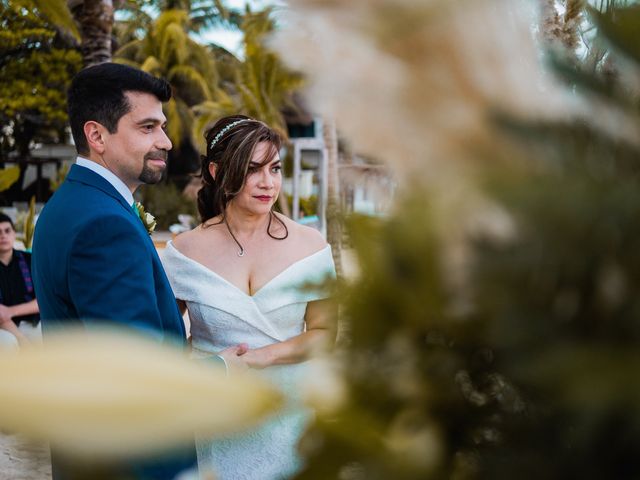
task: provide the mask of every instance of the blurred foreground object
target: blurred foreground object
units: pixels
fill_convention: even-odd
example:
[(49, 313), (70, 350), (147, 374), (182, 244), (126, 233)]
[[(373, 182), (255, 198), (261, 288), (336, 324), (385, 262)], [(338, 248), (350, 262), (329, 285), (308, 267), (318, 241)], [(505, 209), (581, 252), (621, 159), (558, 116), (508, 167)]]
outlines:
[[(637, 382), (640, 298), (640, 169), (639, 46), (640, 8), (636, 2), (596, 2), (604, 11), (576, 12), (588, 3), (562, 2), (573, 20), (587, 18), (598, 41), (610, 47), (607, 65), (587, 69), (576, 56), (548, 56), (533, 39), (535, 2), (511, 0), (356, 0), (349, 2), (291, 1), (294, 14), (275, 44), (312, 79), (311, 97), (319, 111), (334, 118), (355, 149), (385, 161), (404, 177), (395, 210), (385, 219), (361, 219), (350, 230), (361, 270), (360, 280), (339, 287), (350, 324), (350, 343), (343, 352), (342, 382), (336, 382), (333, 409), (321, 413), (301, 445), (309, 463), (297, 479), (492, 479), (637, 479), (640, 475), (640, 390)], [(575, 48), (574, 36), (568, 36), (563, 48)], [(538, 7), (557, 3), (540, 0)]]
[(291, 2), (291, 12), (285, 12), (287, 22), (271, 42), (289, 63), (309, 75), (308, 101), (324, 117), (336, 118), (337, 128), (351, 141), (356, 152), (391, 163), (399, 174), (412, 175), (416, 169), (434, 168), (429, 177), (431, 184), (446, 178), (452, 167), (462, 160), (475, 160), (479, 148), (490, 148), (498, 139), (487, 118), (494, 110), (526, 118), (568, 118), (578, 110), (575, 100), (543, 67), (532, 32), (535, 19), (531, 2), (507, 0), (462, 0), (440, 1), (408, 0), (360, 0), (324, 3), (313, 0), (296, 0)]
[(182, 350), (164, 347), (135, 336), (106, 331), (102, 332), (69, 332), (47, 340), (44, 346), (26, 348), (18, 352), (0, 352), (0, 428), (20, 432), (33, 438), (47, 440), (57, 449), (66, 454), (96, 460), (143, 455), (193, 441), (194, 433), (216, 436), (251, 426), (281, 405), (280, 395), (262, 381), (249, 375), (227, 379), (224, 368), (190, 360)]

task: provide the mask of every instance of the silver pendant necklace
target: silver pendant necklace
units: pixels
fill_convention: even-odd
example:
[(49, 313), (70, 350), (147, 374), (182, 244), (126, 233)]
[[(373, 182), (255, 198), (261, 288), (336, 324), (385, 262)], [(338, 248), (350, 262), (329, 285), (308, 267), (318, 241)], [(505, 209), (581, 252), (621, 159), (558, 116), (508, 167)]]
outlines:
[(226, 216), (224, 216), (223, 219), (226, 226), (231, 236), (240, 249), (237, 253), (238, 257), (242, 257), (245, 255), (245, 251), (243, 247), (237, 239), (233, 233), (226, 219)]

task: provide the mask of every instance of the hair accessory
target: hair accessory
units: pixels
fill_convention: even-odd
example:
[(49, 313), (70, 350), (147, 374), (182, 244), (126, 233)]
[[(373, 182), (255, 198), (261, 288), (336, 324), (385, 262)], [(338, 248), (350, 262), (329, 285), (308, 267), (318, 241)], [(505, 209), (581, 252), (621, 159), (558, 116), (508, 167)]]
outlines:
[(231, 123), (224, 127), (213, 139), (210, 144), (210, 148), (214, 148), (213, 147), (229, 130), (238, 125), (245, 122), (252, 121), (251, 119), (242, 119)]

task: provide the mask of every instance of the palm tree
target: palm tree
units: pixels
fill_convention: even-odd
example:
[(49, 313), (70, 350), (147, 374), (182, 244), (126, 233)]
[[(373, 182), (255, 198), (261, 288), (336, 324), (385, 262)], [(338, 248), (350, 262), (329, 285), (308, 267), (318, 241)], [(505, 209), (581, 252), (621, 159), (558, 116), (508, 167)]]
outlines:
[(224, 25), (238, 25), (241, 16), (238, 11), (226, 8), (221, 0), (49, 0), (32, 0), (35, 7), (54, 23), (81, 40), (81, 48), (85, 67), (112, 60), (112, 45), (114, 29), (114, 10), (124, 9), (130, 13), (129, 18), (122, 21), (117, 31), (125, 40), (133, 40), (137, 31), (146, 30), (153, 22), (153, 18), (142, 9), (143, 5), (155, 7), (161, 11), (182, 9), (190, 13), (190, 29), (197, 32), (210, 27)]
[(327, 230), (327, 241), (331, 245), (334, 262), (338, 278), (342, 278), (342, 228), (340, 215), (338, 169), (338, 139), (335, 121), (329, 118), (325, 118), (323, 122), (323, 137), (327, 154), (327, 201), (326, 208)]
[(111, 61), (112, 55), (112, 33), (114, 22), (114, 3), (110, 0), (68, 0), (68, 6), (79, 28), (82, 40), (81, 47), (81, 51), (83, 56), (84, 66), (88, 66)]
[(303, 77), (285, 67), (276, 54), (264, 45), (265, 38), (274, 30), (274, 22), (272, 18), (273, 9), (269, 8), (256, 12), (251, 12), (248, 7), (241, 25), (244, 36), (245, 60), (242, 64), (237, 76), (236, 85), (239, 91), (245, 111), (252, 116), (260, 119), (280, 130), (286, 137), (286, 124), (281, 112), (284, 106), (296, 108), (292, 100), (292, 94), (303, 85)]
[(114, 21), (114, 10), (120, 7), (124, 0), (33, 0), (34, 6), (53, 22), (59, 24), (61, 28), (68, 31), (81, 40), (81, 49), (84, 65), (89, 66), (110, 61), (112, 56), (111, 40)]
[(191, 30), (197, 32), (214, 27), (227, 26), (239, 26), (241, 19), (241, 13), (224, 5), (224, 2), (220, 0), (154, 0), (154, 4), (160, 11), (171, 10), (184, 10), (189, 12)]
[(154, 23), (154, 16), (148, 13), (148, 9), (143, 9), (142, 6), (152, 6), (156, 10), (160, 12), (171, 10), (183, 10), (189, 12), (189, 27), (191, 32), (199, 33), (209, 28), (216, 27), (238, 27), (241, 19), (241, 14), (237, 10), (226, 7), (221, 0), (127, 0), (119, 10), (124, 13), (114, 26), (117, 41), (122, 45), (140, 38), (142, 32), (148, 31)]

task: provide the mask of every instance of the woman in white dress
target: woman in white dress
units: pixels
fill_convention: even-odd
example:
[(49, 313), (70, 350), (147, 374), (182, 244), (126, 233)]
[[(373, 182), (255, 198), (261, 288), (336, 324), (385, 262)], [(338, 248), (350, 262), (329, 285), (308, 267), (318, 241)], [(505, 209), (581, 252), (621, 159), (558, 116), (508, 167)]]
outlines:
[(254, 369), (278, 386), (288, 398), (288, 407), (254, 430), (216, 441), (202, 439), (197, 442), (200, 475), (213, 471), (218, 479), (227, 480), (259, 479), (263, 480), (288, 478), (299, 470), (301, 462), (296, 450), (297, 443), (310, 415), (298, 402), (298, 383), (305, 371), (305, 363), (317, 349), (329, 348), (335, 340), (335, 312), (325, 292), (316, 286), (335, 274), (330, 247), (316, 230), (300, 225), (273, 211), (281, 186), (280, 136), (262, 122), (243, 116), (231, 116), (219, 120), (207, 134), (207, 155), (203, 157), (202, 168), (203, 187), (198, 194), (198, 206), (202, 224), (168, 243), (163, 260), (176, 297), (189, 309), (193, 355), (212, 355), (229, 347), (247, 344), (238, 351), (245, 352), (237, 358), (239, 365)]

